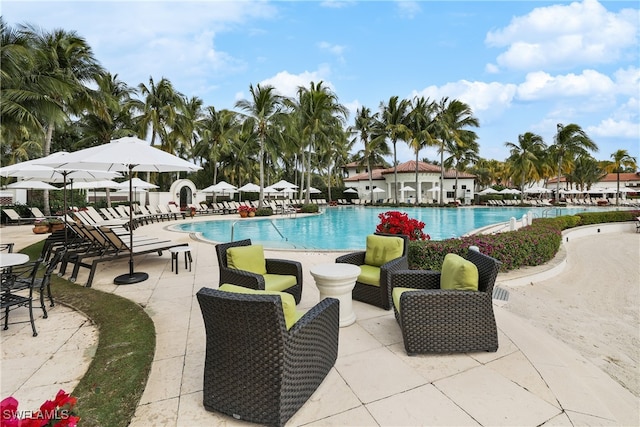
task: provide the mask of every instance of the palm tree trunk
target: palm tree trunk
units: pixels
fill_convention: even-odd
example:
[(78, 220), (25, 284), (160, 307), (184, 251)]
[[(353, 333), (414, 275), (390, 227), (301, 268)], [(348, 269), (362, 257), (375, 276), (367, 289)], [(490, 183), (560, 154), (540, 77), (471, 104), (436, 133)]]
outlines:
[(398, 189), (397, 182), (398, 184), (397, 177), (397, 168), (398, 164), (397, 161), (397, 157), (396, 140), (393, 140), (394, 160), (394, 203), (398, 203)]
[(415, 162), (416, 160), (415, 173), (415, 181), (416, 199), (416, 203), (421, 203), (421, 197), (419, 185), (419, 175), (418, 158), (419, 154), (417, 149), (416, 152), (416, 157)]
[(442, 144), (440, 155), (441, 155), (440, 162), (441, 171), (440, 180), (440, 189), (439, 200), (439, 204), (442, 205), (444, 204), (444, 190), (443, 186), (444, 180), (444, 143)]
[[(43, 151), (45, 157), (49, 155), (54, 127), (52, 124), (47, 124), (44, 144)], [(44, 190), (43, 193), (44, 215), (47, 216), (51, 216), (49, 190)], [(66, 215), (66, 212), (62, 213)]]
[(260, 190), (259, 194), (258, 209), (262, 208), (263, 201), (264, 195), (264, 166), (263, 162), (264, 158), (264, 138), (262, 135), (260, 138), (260, 150), (259, 155), (260, 159), (259, 179), (260, 183)]

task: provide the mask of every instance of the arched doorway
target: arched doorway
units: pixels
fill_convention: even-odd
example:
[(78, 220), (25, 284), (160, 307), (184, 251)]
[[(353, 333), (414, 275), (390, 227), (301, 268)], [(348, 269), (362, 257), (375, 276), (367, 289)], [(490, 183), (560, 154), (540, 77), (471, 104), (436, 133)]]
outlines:
[(174, 182), (171, 186), (170, 191), (173, 201), (179, 206), (181, 210), (184, 210), (188, 204), (194, 203), (196, 192), (196, 188), (194, 184), (191, 180), (185, 179), (179, 179)]
[(183, 186), (180, 190), (179, 201), (179, 205), (182, 211), (187, 205), (192, 203), (192, 193), (191, 189), (187, 186)]

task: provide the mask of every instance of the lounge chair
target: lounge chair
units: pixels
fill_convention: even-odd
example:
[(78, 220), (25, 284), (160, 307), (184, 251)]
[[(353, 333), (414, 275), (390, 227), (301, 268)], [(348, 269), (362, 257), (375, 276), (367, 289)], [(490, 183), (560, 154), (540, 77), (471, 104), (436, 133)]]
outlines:
[(36, 218), (25, 218), (20, 216), (14, 209), (8, 208), (3, 208), (2, 211), (8, 218), (8, 224), (18, 224), (16, 225), (25, 224), (31, 224), (35, 222)]
[[(186, 243), (182, 243), (145, 236), (140, 240), (140, 236), (136, 236), (139, 240), (134, 240), (134, 246), (130, 247), (128, 234), (117, 233), (114, 229), (107, 227), (99, 227), (100, 232), (109, 242), (111, 248), (114, 248), (114, 252), (108, 251), (101, 256), (96, 257), (88, 262), (78, 261), (74, 267), (74, 271), (82, 267), (88, 268), (90, 271), (85, 287), (91, 287), (97, 267), (100, 263), (129, 257), (131, 253), (135, 256), (156, 252), (161, 256), (163, 251), (167, 250), (173, 247), (189, 245)], [(77, 276), (77, 270), (74, 277), (74, 280)]]

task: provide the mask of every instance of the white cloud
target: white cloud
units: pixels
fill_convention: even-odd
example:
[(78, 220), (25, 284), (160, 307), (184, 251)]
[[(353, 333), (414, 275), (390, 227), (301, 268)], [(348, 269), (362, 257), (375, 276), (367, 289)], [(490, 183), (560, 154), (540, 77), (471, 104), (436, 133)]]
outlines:
[(506, 51), (500, 54), (496, 61), (499, 66), (511, 69), (544, 69), (548, 67), (565, 67), (583, 64), (601, 64), (614, 62), (630, 51), (632, 55), (637, 55), (638, 32), (638, 10), (625, 9), (617, 13), (610, 12), (595, 0), (585, 0), (565, 5), (558, 5), (536, 8), (527, 15), (513, 18), (508, 26), (488, 33), (485, 40), (486, 45), (493, 47), (506, 47)]
[(318, 42), (318, 47), (322, 50), (328, 51), (330, 53), (339, 57), (341, 57), (345, 51), (346, 50), (346, 46), (340, 45), (333, 45), (327, 42)]
[(602, 137), (609, 137), (628, 138), (630, 139), (635, 138), (636, 142), (640, 137), (640, 124), (637, 122), (621, 121), (617, 121), (611, 118), (609, 118), (602, 121), (596, 126), (588, 126), (586, 130), (591, 137), (597, 136)]
[(613, 95), (616, 89), (616, 85), (608, 76), (593, 70), (584, 70), (581, 74), (577, 75), (572, 73), (565, 75), (552, 76), (545, 72), (540, 71), (527, 74), (525, 81), (518, 86), (517, 95), (519, 99), (527, 101), (582, 96), (602, 96)]
[(442, 97), (448, 97), (452, 99), (458, 99), (468, 104), (481, 122), (490, 122), (496, 117), (500, 116), (504, 111), (510, 107), (511, 102), (516, 94), (517, 86), (513, 84), (505, 84), (497, 82), (493, 82), (489, 83), (477, 81), (472, 82), (464, 80), (461, 80), (456, 82), (448, 83), (440, 87), (430, 86), (420, 91), (414, 91), (413, 96), (420, 96), (429, 97), (433, 100), (439, 101)]
[(640, 85), (640, 68), (632, 67), (627, 67), (629, 68), (617, 70), (614, 74), (615, 79), (618, 93), (619, 93), (631, 96), (638, 96)]
[(323, 86), (327, 87), (332, 90), (334, 89), (331, 83), (326, 80), (330, 73), (329, 67), (325, 66), (321, 66), (319, 70), (311, 72), (307, 71), (297, 74), (292, 74), (287, 71), (283, 71), (270, 78), (266, 79), (261, 82), (261, 85), (272, 85), (280, 95), (288, 97), (296, 97), (297, 93), (298, 87), (308, 87), (310, 82), (318, 83), (323, 80)]
[(399, 0), (401, 1), (396, 0), (396, 4), (400, 14), (403, 18), (412, 19), (421, 12), (421, 7), (419, 2), (415, 1)]

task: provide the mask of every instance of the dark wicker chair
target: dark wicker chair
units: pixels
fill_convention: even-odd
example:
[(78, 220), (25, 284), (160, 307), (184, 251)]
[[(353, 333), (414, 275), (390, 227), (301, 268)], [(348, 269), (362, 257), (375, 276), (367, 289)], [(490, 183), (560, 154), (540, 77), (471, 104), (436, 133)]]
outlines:
[(405, 347), (407, 354), (465, 352), (484, 351), (495, 352), (498, 347), (497, 329), (492, 302), (493, 288), (501, 263), (492, 257), (470, 249), (465, 257), (477, 266), (479, 275), (478, 291), (440, 290), (440, 271), (410, 270), (394, 272), (391, 278), (391, 289), (396, 287), (422, 289), (419, 291), (403, 292), (399, 300), (399, 309), (394, 305), (395, 316), (401, 328)]
[(203, 287), (197, 294), (204, 320), (206, 335), (206, 352), (204, 372), (203, 403), (207, 410), (220, 412), (242, 420), (277, 426), (284, 425), (308, 399), (322, 382), (334, 364), (337, 357), (339, 326), (339, 301), (331, 298), (324, 299), (312, 308), (287, 331), (280, 298), (276, 295), (238, 294)]
[[(264, 277), (259, 274), (227, 267), (227, 250), (232, 247), (245, 246), (251, 245), (251, 239), (247, 239), (227, 243), (222, 243), (215, 246), (217, 255), (220, 273), (220, 278), (219, 285), (227, 283), (258, 290), (265, 290), (265, 282)], [(292, 260), (274, 259), (266, 258), (266, 267), (267, 273), (272, 274), (292, 275), (296, 277), (296, 285), (283, 291), (293, 295), (297, 305), (301, 300), (303, 282), (302, 267), (301, 263)]]
[[(380, 307), (386, 310), (391, 309), (391, 289), (389, 280), (391, 272), (408, 269), (408, 236), (402, 235), (398, 235), (375, 233), (377, 235), (399, 237), (404, 238), (404, 247), (402, 256), (387, 263), (380, 267), (380, 286), (374, 286), (356, 281), (352, 294), (352, 298), (356, 300)], [(366, 251), (358, 251), (341, 256), (336, 259), (336, 263), (347, 263), (360, 266), (365, 264), (365, 257)]]

